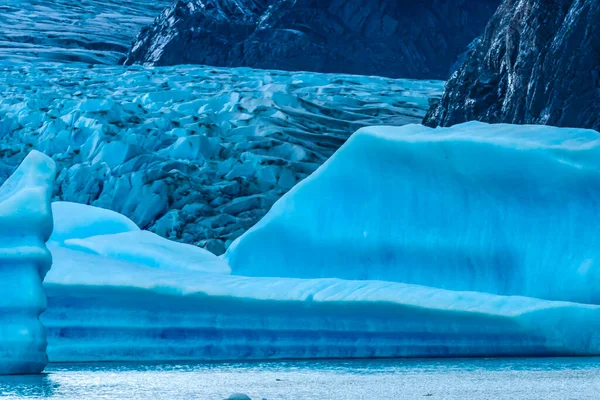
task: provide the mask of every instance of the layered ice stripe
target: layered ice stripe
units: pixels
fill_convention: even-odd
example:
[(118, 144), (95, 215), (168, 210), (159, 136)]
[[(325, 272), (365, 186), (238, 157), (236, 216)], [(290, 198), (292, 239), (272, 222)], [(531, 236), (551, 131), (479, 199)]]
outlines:
[(473, 291), (595, 304), (600, 304), (600, 231), (596, 223), (600, 218), (600, 135), (597, 131), (534, 126), (490, 125), (480, 123), (469, 123), (449, 128), (430, 129), (419, 125), (400, 127), (371, 127), (360, 130), (321, 168), (275, 204), (266, 217), (230, 247), (226, 256), (236, 275), (314, 278), (375, 279), (423, 285), (458, 291)]
[(50, 203), (55, 175), (55, 164), (51, 159), (34, 150), (25, 159), (17, 170), (0, 188), (0, 374), (20, 374), (41, 372), (47, 363), (45, 331), (39, 320), (39, 316), (46, 306), (46, 299), (43, 289), (42, 282), (52, 263), (51, 256), (45, 245), (52, 232), (53, 221)]
[[(587, 355), (600, 354), (600, 307), (519, 297), (510, 297), (471, 292), (456, 292), (407, 284), (376, 281), (365, 282), (334, 279), (254, 278), (180, 270), (164, 270), (117, 261), (107, 263), (106, 258), (60, 247), (52, 249), (56, 264), (46, 283), (49, 306), (42, 319), (48, 328), (49, 356), (51, 361), (200, 360), (229, 360), (283, 358), (394, 357)], [(87, 259), (85, 269), (80, 268), (82, 257)], [(97, 272), (101, 267), (105, 272), (100, 276)]]

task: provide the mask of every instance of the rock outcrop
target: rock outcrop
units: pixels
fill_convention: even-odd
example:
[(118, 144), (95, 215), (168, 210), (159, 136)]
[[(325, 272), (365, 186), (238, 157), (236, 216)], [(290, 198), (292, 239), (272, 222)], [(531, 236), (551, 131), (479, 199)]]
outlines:
[(459, 70), (452, 77), (446, 85), (445, 92), (439, 105), (432, 107), (425, 120), (426, 124), (432, 126), (448, 126), (471, 120), (476, 120), (494, 123), (543, 124), (565, 127), (580, 127), (600, 130), (600, 2), (593, 0), (505, 0), (488, 24), (484, 34)]
[(410, 78), (446, 79), (450, 74), (450, 68), (473, 39), (482, 32), (487, 21), (499, 4), (500, 0), (377, 0), (367, 2), (356, 0), (178, 0), (158, 17), (154, 23), (141, 31), (126, 59), (127, 64), (139, 63), (151, 65), (200, 64), (231, 67), (246, 66), (265, 69), (298, 70)]

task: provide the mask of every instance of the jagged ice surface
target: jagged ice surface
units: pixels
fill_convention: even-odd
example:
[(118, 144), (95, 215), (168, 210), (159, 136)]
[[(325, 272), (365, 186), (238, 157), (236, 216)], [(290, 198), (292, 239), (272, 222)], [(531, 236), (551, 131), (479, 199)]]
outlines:
[(256, 223), (279, 197), (323, 163), (356, 129), (373, 124), (401, 125), (421, 121), (429, 105), (429, 99), (441, 94), (442, 82), (401, 80), (367, 77), (234, 69), (219, 69), (196, 66), (165, 68), (130, 68), (114, 67), (76, 68), (55, 65), (51, 67), (0, 68), (0, 182), (10, 174), (30, 149), (35, 148), (52, 157), (57, 163), (59, 171), (54, 199), (94, 205), (116, 211), (128, 217), (138, 226), (170, 239), (201, 246), (221, 255), (232, 241)]
[(0, 188), (0, 374), (21, 374), (42, 372), (47, 362), (45, 330), (39, 321), (39, 316), (46, 307), (46, 298), (42, 286), (42, 282), (52, 263), (51, 256), (45, 244), (51, 234), (53, 221), (50, 203), (55, 173), (55, 165), (53, 161), (39, 152), (31, 152), (13, 175)]
[(170, 0), (3, 0), (0, 4), (0, 58), (3, 63), (22, 64), (46, 62), (104, 64), (116, 64), (126, 53), (138, 30), (152, 22), (162, 9), (169, 4)]

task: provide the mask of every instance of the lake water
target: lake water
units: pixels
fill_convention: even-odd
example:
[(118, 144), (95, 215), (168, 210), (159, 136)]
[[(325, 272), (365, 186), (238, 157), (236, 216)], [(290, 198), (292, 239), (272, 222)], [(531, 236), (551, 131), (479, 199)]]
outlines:
[(245, 393), (253, 399), (335, 400), (348, 399), (500, 399), (565, 400), (600, 399), (600, 358), (540, 359), (395, 360), (343, 361), (296, 361), (253, 363), (171, 364), (57, 364), (48, 366), (46, 375), (38, 376), (0, 377), (0, 397), (12, 399), (30, 398), (73, 399), (148, 399), (157, 400), (224, 399), (237, 392)]

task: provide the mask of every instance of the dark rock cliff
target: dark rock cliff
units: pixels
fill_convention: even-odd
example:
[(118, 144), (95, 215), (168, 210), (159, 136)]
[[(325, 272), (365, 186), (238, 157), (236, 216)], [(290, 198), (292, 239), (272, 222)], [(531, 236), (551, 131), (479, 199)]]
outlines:
[(161, 14), (154, 23), (141, 31), (127, 56), (126, 64), (140, 63), (150, 65), (197, 64), (231, 67), (247, 66), (255, 68), (360, 74), (413, 78), (447, 79), (452, 66), (476, 36), (480, 34), (501, 0), (217, 0), (179, 0)]
[(441, 102), (430, 110), (424, 122), (431, 126), (448, 126), (471, 120), (477, 120), (494, 123), (543, 124), (558, 126), (592, 128), (600, 131), (600, 2), (596, 0), (505, 0), (490, 21), (483, 35), (463, 64), (447, 83)]

